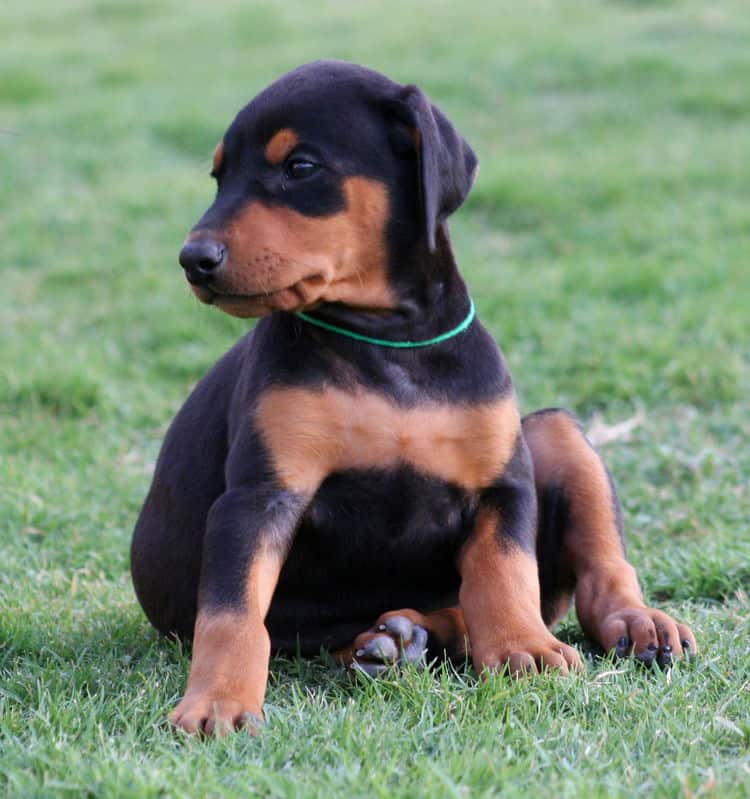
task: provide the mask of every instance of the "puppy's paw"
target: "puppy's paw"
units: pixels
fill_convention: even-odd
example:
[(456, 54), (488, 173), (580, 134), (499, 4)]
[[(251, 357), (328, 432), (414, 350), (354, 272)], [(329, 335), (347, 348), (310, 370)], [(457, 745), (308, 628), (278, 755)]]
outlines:
[(376, 676), (397, 665), (408, 663), (425, 664), (429, 632), (414, 620), (403, 614), (397, 612), (383, 615), (376, 622), (372, 629), (361, 634), (356, 638), (349, 657), (345, 662), (347, 669), (354, 671), (361, 670), (371, 676)]
[(203, 734), (210, 736), (222, 737), (241, 728), (253, 736), (257, 734), (260, 726), (263, 722), (262, 711), (249, 707), (249, 703), (222, 695), (218, 692), (205, 691), (186, 694), (169, 717), (170, 723), (177, 729), (192, 735)]
[(657, 664), (662, 667), (669, 667), (677, 658), (696, 654), (698, 650), (695, 638), (690, 628), (673, 620), (668, 614), (653, 608), (626, 607), (608, 615), (601, 623), (599, 641), (605, 650), (614, 652), (619, 658), (633, 655), (635, 659), (647, 665)]
[(576, 649), (558, 640), (546, 631), (525, 640), (499, 642), (495, 644), (484, 645), (473, 650), (473, 661), (476, 671), (481, 674), (488, 672), (498, 672), (506, 669), (511, 676), (518, 677), (527, 674), (533, 674), (549, 670), (555, 670), (567, 675), (570, 672), (584, 670), (583, 662)]

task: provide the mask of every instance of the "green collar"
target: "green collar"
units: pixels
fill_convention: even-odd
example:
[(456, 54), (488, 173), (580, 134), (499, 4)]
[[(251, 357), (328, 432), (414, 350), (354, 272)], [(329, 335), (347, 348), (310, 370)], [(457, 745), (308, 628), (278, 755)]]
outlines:
[(475, 316), (475, 305), (470, 297), (470, 306), (467, 315), (459, 325), (452, 329), (433, 338), (420, 341), (395, 341), (370, 337), (326, 322), (302, 312), (297, 312), (296, 316), (308, 323), (328, 331), (356, 340), (379, 346), (394, 348), (413, 348), (424, 347), (440, 343), (455, 337), (465, 331), (471, 324)]

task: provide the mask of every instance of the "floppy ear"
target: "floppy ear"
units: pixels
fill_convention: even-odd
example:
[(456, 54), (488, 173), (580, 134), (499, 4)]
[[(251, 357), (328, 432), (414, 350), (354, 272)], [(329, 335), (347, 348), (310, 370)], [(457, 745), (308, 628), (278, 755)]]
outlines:
[(470, 191), (478, 166), (477, 158), (469, 145), (440, 110), (430, 102), (421, 90), (413, 85), (407, 85), (400, 90), (397, 97), (388, 103), (388, 108), (395, 117), (410, 129), (416, 147), (424, 228), (430, 250), (434, 252), (437, 227), (460, 206)]

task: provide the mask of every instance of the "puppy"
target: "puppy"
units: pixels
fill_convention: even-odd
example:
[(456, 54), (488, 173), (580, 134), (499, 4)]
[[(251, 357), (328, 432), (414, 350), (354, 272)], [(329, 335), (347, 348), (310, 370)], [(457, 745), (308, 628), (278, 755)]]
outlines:
[(171, 719), (187, 732), (221, 733), (244, 725), (253, 731), (261, 717), (271, 651), (316, 655), (325, 647), (343, 662), (374, 674), (401, 660), (469, 656), (477, 671), (580, 670), (578, 652), (548, 631), (574, 600), (584, 632), (607, 650), (665, 664), (697, 647), (690, 629), (644, 604), (634, 570), (625, 559), (619, 502), (607, 471), (571, 414), (553, 408), (521, 418), (504, 356), (477, 317), (450, 245), (445, 219), (467, 198), (478, 159), (451, 123), (415, 86), (402, 86), (371, 70), (341, 62), (321, 61), (302, 66), (273, 83), (240, 111), (213, 153), (217, 198), (189, 234), (179, 258), (196, 297), (236, 317), (263, 317), (198, 384), (169, 428), (132, 541), (132, 574), (139, 601), (158, 631), (193, 639), (193, 658), (185, 694)]

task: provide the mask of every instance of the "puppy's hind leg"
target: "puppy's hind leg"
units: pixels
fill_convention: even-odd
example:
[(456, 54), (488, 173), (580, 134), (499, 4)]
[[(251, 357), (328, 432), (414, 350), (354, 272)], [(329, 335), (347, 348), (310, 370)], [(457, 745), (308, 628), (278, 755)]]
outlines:
[(224, 490), (224, 465), (227, 454), (226, 414), (227, 382), (232, 372), (231, 351), (197, 386), (170, 426), (157, 462), (151, 486), (135, 527), (131, 545), (131, 572), (137, 598), (150, 622), (163, 634), (175, 634), (182, 638), (191, 638), (196, 618), (198, 585), (207, 515), (212, 504)]
[(606, 650), (613, 650), (619, 655), (633, 654), (643, 662), (667, 665), (676, 657), (696, 651), (695, 637), (687, 626), (677, 623), (665, 612), (645, 606), (634, 568), (626, 560), (619, 502), (607, 470), (574, 418), (565, 411), (554, 409), (531, 414), (523, 419), (522, 429), (532, 456), (539, 507), (539, 529), (537, 539), (537, 552), (542, 593), (542, 609), (545, 622), (551, 625), (566, 611), (574, 591), (577, 614), (585, 632)]

